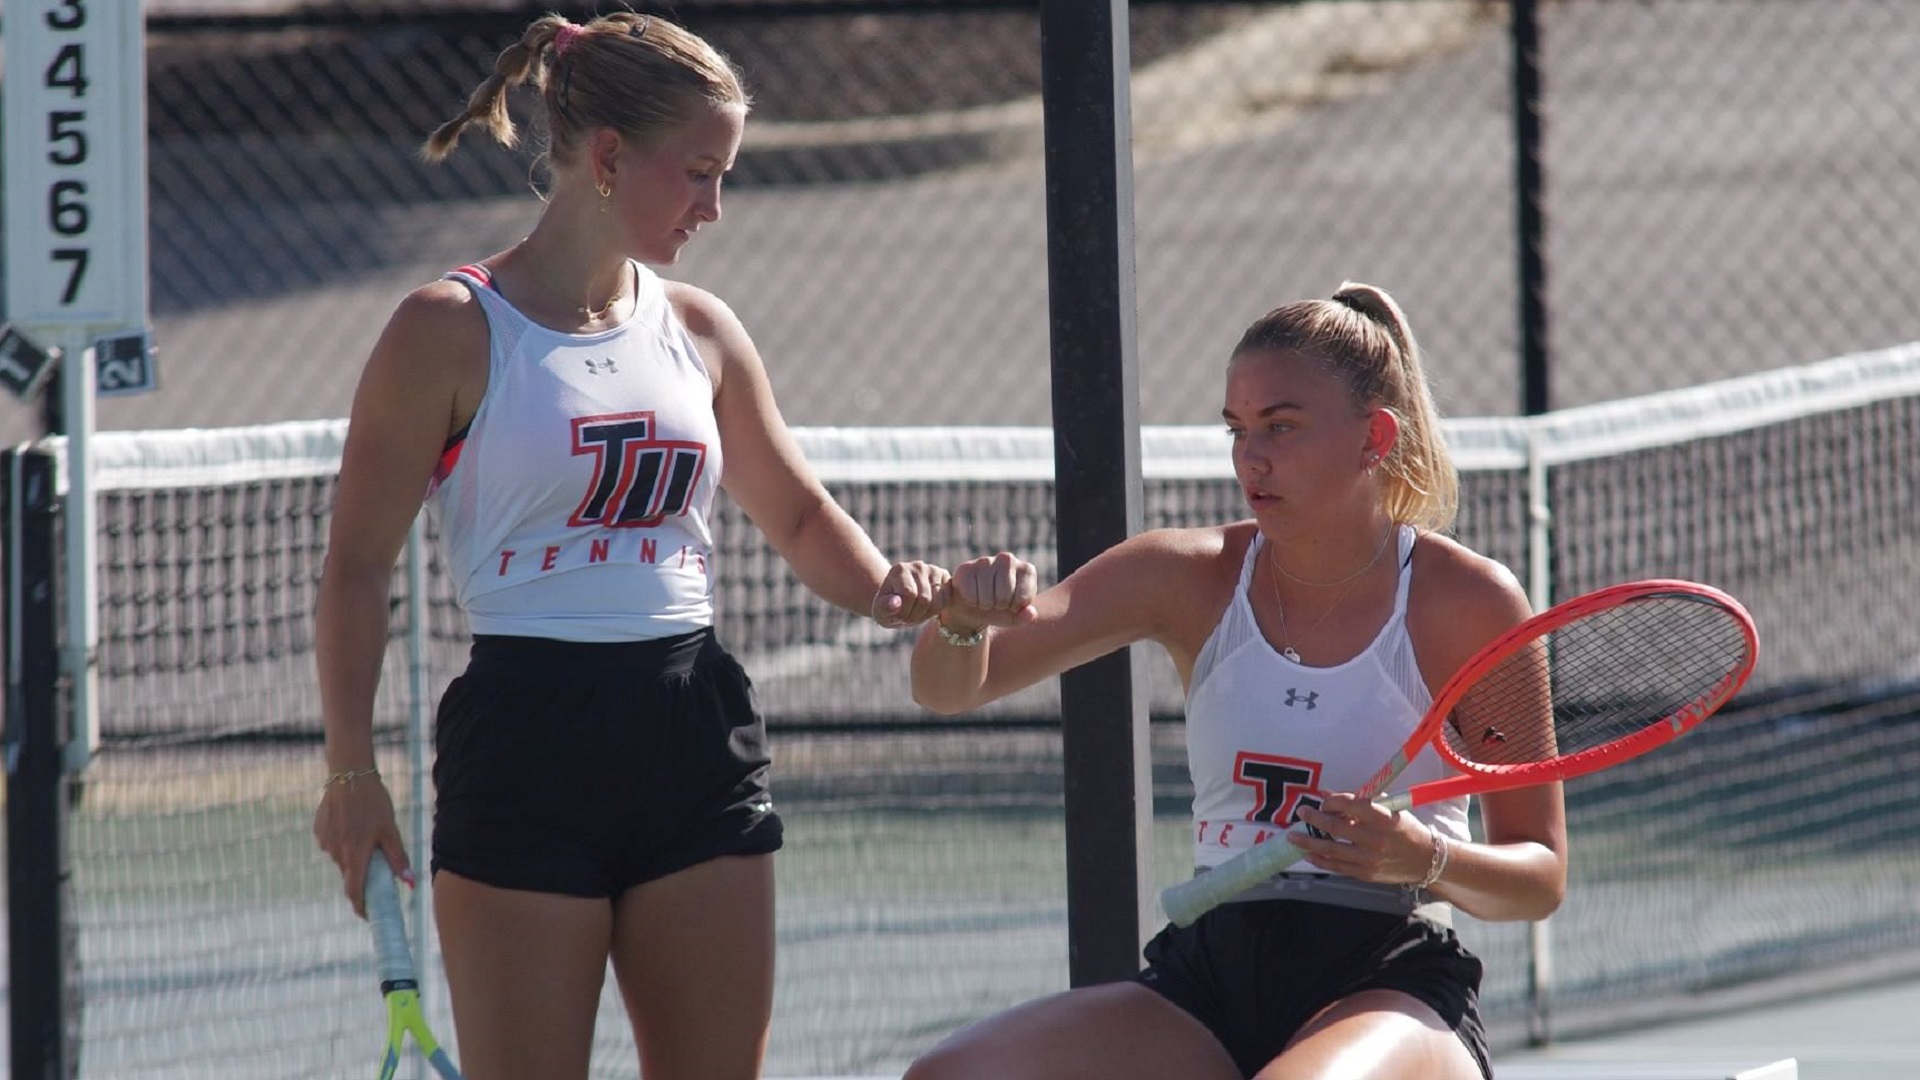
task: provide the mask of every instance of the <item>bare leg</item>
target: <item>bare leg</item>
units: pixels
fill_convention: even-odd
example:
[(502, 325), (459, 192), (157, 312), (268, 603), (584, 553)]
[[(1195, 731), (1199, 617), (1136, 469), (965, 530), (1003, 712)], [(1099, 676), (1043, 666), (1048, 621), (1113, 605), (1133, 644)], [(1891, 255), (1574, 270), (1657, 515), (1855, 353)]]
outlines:
[(1077, 989), (1031, 1002), (965, 1027), (912, 1065), (905, 1080), (1166, 1080), (1239, 1080), (1239, 1073), (1226, 1051), (1201, 1023), (1151, 990), (1130, 982)]
[(771, 1015), (774, 967), (774, 881), (771, 855), (718, 858), (626, 891), (615, 904), (613, 964), (640, 1050), (643, 1076), (650, 1080), (757, 1080), (764, 1055)]
[(462, 1072), (470, 1080), (583, 1080), (587, 1077), (595, 1016), (604, 979), (614, 916), (609, 901), (491, 887), (443, 870), (434, 879), (434, 905), (449, 983)]
[(1328, 1007), (1305, 1026), (1275, 1060), (1257, 1074), (1256, 1080), (1483, 1080), (1477, 1063), (1462, 1041), (1429, 1006), (1407, 994), (1387, 989), (1359, 992)]

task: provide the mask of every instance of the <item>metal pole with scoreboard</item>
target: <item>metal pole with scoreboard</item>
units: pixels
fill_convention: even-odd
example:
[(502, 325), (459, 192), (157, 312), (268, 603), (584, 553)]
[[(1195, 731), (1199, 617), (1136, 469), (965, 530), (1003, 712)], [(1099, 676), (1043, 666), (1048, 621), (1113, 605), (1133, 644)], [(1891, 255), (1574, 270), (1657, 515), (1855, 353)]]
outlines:
[(70, 772), (83, 768), (97, 744), (95, 678), (97, 627), (94, 504), (90, 450), (96, 392), (102, 387), (96, 364), (110, 364), (109, 389), (137, 389), (152, 373), (148, 331), (147, 190), (143, 5), (127, 0), (7, 0), (4, 15), (4, 200), (5, 314), (11, 336), (32, 342), (40, 355), (58, 358), (65, 455), (65, 557), (68, 583), (60, 668), (68, 683), (72, 721), (63, 761)]

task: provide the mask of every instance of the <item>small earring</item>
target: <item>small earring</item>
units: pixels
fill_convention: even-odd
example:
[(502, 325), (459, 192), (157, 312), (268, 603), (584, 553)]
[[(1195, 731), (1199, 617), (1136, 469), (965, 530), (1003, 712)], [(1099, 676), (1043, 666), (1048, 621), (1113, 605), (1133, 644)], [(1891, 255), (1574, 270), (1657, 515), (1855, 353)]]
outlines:
[(609, 200), (613, 190), (611, 183), (605, 180), (600, 180), (595, 186), (600, 198), (599, 210), (602, 214), (608, 212), (609, 206)]

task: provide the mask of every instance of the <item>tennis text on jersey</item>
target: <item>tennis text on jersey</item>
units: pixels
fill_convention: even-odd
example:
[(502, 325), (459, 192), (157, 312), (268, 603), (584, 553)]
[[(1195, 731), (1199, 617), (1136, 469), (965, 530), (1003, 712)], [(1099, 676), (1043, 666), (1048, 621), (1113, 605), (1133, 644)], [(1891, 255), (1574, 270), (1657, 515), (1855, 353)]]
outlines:
[(528, 575), (552, 572), (603, 563), (619, 562), (689, 568), (708, 575), (710, 552), (707, 548), (683, 544), (662, 549), (657, 538), (626, 534), (600, 536), (564, 545), (550, 545), (524, 552), (514, 549), (503, 549), (498, 553), (497, 575), (504, 578), (511, 572)]
[(572, 421), (572, 454), (594, 458), (593, 474), (585, 494), (568, 521), (571, 527), (648, 528), (660, 525), (667, 517), (687, 513), (709, 453), (702, 442), (655, 439), (655, 412), (649, 411), (579, 417)]

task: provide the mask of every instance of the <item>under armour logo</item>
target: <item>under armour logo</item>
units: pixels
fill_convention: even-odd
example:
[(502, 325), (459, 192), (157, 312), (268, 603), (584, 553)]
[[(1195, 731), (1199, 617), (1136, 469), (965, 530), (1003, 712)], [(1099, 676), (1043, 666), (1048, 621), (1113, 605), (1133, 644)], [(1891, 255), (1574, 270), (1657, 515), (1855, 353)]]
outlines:
[(584, 363), (589, 373), (597, 375), (603, 373), (617, 373), (617, 368), (614, 359), (608, 358), (601, 361), (586, 359)]
[(1309, 711), (1316, 709), (1317, 692), (1310, 692), (1304, 695), (1299, 694), (1296, 688), (1289, 687), (1287, 691), (1287, 696), (1283, 704), (1289, 707), (1296, 707), (1303, 703), (1305, 708)]

